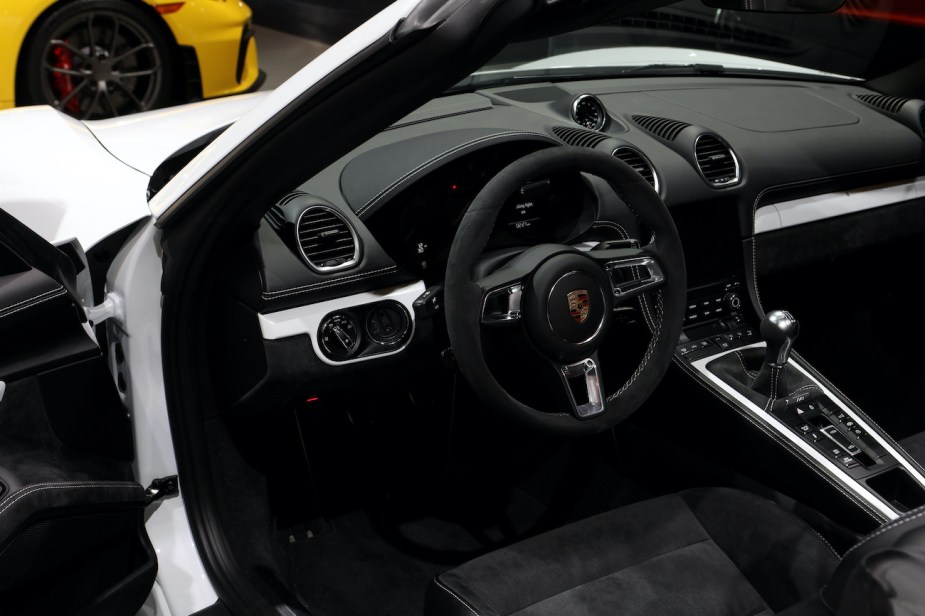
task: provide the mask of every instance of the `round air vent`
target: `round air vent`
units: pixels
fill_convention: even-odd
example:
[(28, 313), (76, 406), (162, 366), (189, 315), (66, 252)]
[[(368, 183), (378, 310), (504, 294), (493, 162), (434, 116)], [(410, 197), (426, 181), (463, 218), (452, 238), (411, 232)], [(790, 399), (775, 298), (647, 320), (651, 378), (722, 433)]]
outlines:
[(738, 161), (730, 146), (716, 135), (707, 133), (699, 136), (695, 141), (694, 150), (696, 163), (701, 174), (711, 187), (722, 187), (737, 184), (740, 180), (740, 169)]
[(612, 155), (630, 166), (651, 185), (652, 185), (656, 192), (660, 191), (659, 179), (651, 162), (640, 152), (634, 148), (626, 146), (620, 146), (613, 151)]
[(581, 94), (573, 100), (570, 111), (570, 115), (573, 121), (586, 128), (593, 130), (599, 130), (603, 128), (607, 118), (606, 111), (602, 103), (596, 96), (588, 94)]
[(350, 268), (358, 263), (360, 255), (360, 244), (355, 231), (342, 214), (330, 207), (321, 205), (311, 205), (301, 212), (295, 226), (296, 239), (301, 255), (308, 265), (318, 272), (331, 272)]

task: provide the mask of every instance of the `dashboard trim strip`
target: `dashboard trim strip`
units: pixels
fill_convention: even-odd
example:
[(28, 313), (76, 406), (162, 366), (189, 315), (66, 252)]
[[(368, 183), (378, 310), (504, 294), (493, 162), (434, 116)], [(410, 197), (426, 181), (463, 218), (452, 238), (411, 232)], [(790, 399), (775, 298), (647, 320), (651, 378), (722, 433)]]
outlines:
[[(417, 281), (411, 284), (366, 292), (266, 314), (257, 314), (263, 338), (267, 340), (274, 340), (301, 335), (308, 335), (313, 349), (319, 360), (331, 366), (338, 366), (381, 358), (396, 354), (405, 349), (413, 338), (416, 324), (413, 303), (427, 289), (422, 281)], [(382, 301), (391, 300), (399, 302), (408, 310), (411, 330), (407, 342), (399, 347), (373, 355), (340, 361), (329, 360), (321, 351), (317, 337), (317, 333), (323, 319), (330, 313)]]
[(896, 204), (919, 198), (925, 197), (925, 177), (919, 177), (910, 182), (850, 191), (828, 193), (759, 207), (755, 213), (754, 230), (755, 235), (844, 215)]

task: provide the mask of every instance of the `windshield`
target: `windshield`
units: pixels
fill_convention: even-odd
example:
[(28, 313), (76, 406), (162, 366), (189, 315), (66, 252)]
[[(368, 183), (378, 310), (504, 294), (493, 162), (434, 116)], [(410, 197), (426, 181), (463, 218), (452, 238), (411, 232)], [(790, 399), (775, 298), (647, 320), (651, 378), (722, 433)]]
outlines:
[(569, 33), (511, 44), (456, 89), (508, 82), (564, 79), (611, 75), (744, 73), (842, 79), (868, 79), (896, 71), (925, 55), (921, 40), (925, 26), (925, 4), (915, 0), (848, 0), (836, 14), (776, 14), (712, 9), (697, 0), (685, 0)]

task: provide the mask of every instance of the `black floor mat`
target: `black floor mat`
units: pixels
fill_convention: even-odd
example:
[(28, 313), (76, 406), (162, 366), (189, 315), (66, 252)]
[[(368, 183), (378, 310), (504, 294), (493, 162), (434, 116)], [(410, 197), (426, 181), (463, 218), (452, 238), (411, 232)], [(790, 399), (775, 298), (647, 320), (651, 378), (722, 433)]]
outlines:
[(433, 577), (480, 555), (555, 527), (651, 496), (608, 464), (596, 462), (586, 449), (567, 447), (536, 465), (515, 489), (500, 490), (486, 483), (474, 485), (459, 481), (448, 487), (395, 495), (378, 506), (331, 517), (329, 531), (315, 538), (289, 543), (287, 548), (295, 588), (308, 607), (319, 616), (419, 616), (423, 611), (425, 590)]
[(424, 516), (404, 522), (387, 513), (363, 510), (349, 513), (330, 520), (332, 530), (318, 537), (289, 544), (288, 553), (295, 579), (294, 584), (302, 600), (319, 616), (406, 616), (422, 614), (426, 587), (434, 576), (496, 547), (511, 541), (542, 516), (544, 508), (523, 493), (515, 492), (507, 515), (499, 516), (496, 523), (467, 524), (441, 516)]

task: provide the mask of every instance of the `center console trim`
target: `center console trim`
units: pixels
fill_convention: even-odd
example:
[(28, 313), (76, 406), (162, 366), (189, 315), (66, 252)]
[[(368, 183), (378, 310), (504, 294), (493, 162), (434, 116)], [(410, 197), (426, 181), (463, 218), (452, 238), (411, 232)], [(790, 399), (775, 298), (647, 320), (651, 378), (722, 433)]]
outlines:
[[(689, 364), (711, 383), (738, 403), (741, 407), (760, 419), (815, 462), (831, 476), (891, 522), (901, 515), (875, 494), (845, 472), (816, 449), (793, 432), (776, 417), (750, 401), (707, 369), (707, 364), (720, 357), (746, 349), (766, 347), (764, 341), (717, 353), (694, 361)], [(796, 368), (820, 388), (822, 392), (883, 447), (911, 477), (925, 487), (925, 477), (895, 448), (880, 434), (880, 430), (872, 426), (862, 418), (857, 416), (842, 400), (840, 396), (830, 390), (811, 375), (795, 358), (791, 357), (788, 364)]]

